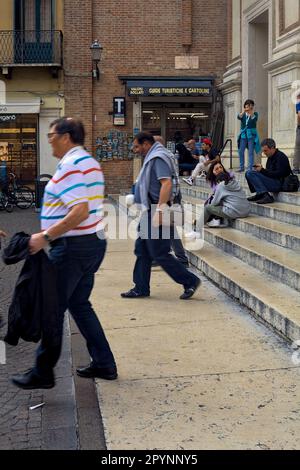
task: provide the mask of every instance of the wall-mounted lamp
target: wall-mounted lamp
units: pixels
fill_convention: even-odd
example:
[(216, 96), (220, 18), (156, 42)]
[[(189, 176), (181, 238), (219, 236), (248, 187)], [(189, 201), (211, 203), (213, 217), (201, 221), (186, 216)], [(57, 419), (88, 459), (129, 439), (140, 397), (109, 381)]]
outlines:
[(98, 80), (100, 79), (100, 71), (98, 67), (98, 64), (101, 60), (101, 56), (103, 49), (102, 45), (97, 41), (99, 40), (95, 40), (90, 47), (92, 58), (93, 65), (92, 76)]

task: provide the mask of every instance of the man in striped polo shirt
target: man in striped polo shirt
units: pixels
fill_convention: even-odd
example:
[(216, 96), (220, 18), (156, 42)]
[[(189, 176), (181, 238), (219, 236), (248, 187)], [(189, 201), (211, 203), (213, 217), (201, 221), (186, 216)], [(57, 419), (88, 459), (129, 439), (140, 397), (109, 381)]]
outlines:
[(117, 379), (117, 369), (113, 355), (100, 323), (89, 301), (94, 282), (94, 276), (103, 260), (106, 249), (106, 242), (101, 225), (103, 215), (104, 177), (99, 164), (84, 148), (85, 131), (81, 122), (71, 118), (62, 118), (54, 121), (50, 126), (48, 137), (54, 156), (60, 160), (55, 174), (46, 187), (41, 215), (41, 232), (31, 236), (29, 247), (32, 255), (36, 253), (50, 244), (49, 258), (57, 266), (57, 288), (59, 304), (59, 334), (54, 344), (44, 337), (37, 351), (35, 366), (24, 374), (14, 376), (12, 380), (15, 385), (23, 389), (52, 388), (55, 384), (53, 369), (60, 356), (63, 331), (64, 312), (68, 309), (72, 315), (80, 331), (86, 340), (88, 350), (92, 360), (90, 365), (76, 371), (79, 376), (89, 378), (95, 377), (111, 380)]

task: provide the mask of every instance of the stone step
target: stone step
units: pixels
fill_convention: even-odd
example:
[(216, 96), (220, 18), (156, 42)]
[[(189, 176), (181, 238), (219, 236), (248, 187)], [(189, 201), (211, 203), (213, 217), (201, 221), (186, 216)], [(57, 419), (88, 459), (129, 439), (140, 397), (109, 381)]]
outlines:
[[(300, 252), (300, 227), (268, 218), (253, 215), (248, 217), (236, 220), (232, 222), (232, 227), (236, 229), (250, 234), (279, 246), (295, 250), (295, 251)], [(183, 198), (184, 202), (189, 203), (203, 203), (204, 199), (191, 198), (184, 195)], [(205, 197), (208, 195), (205, 192)]]
[[(300, 226), (300, 206), (296, 205), (283, 203), (279, 202), (275, 202), (271, 204), (260, 205), (255, 203), (251, 203), (251, 213), (289, 224)], [(206, 199), (211, 192), (207, 189), (189, 187), (187, 188), (182, 188), (183, 199), (190, 202), (190, 201), (195, 204), (200, 202)]]
[(236, 219), (232, 224), (233, 228), (253, 235), (259, 238), (270, 242), (274, 244), (300, 252), (300, 227), (270, 219), (264, 218), (262, 217), (250, 216), (244, 219)]
[(249, 308), (257, 317), (261, 319), (269, 325), (276, 331), (292, 341), (300, 339), (300, 299), (299, 292), (285, 285), (264, 273), (248, 265), (244, 262), (225, 253), (220, 249), (206, 242), (202, 250), (196, 252), (187, 250), (188, 257), (192, 265), (197, 269), (203, 273), (223, 290), (235, 298), (242, 304)]
[(300, 254), (286, 248), (278, 247), (275, 248), (273, 244), (264, 240), (259, 240), (253, 235), (241, 232), (232, 228), (222, 229), (210, 229), (204, 229), (204, 239), (211, 244), (229, 254), (239, 259), (249, 265), (273, 277), (284, 284), (296, 290), (300, 291)]
[[(296, 192), (288, 192), (272, 193), (276, 201), (289, 204), (298, 205), (300, 206), (300, 191)], [(205, 189), (211, 192), (210, 186), (204, 178), (197, 178), (195, 183), (192, 187), (183, 182), (181, 184), (181, 190), (183, 191), (187, 188), (198, 190)], [(252, 195), (251, 194), (248, 185), (244, 177), (243, 179), (240, 180), (240, 183), (243, 188), (248, 196)]]
[[(292, 288), (300, 290), (300, 253), (286, 247), (278, 246), (275, 248), (272, 241), (262, 239), (259, 235), (263, 233), (263, 229), (255, 233), (255, 225), (253, 228), (254, 234), (239, 230), (236, 224), (233, 228), (217, 229), (204, 228), (204, 240), (232, 255), (238, 258), (261, 271), (273, 276)], [(195, 203), (200, 202), (197, 200), (189, 200), (183, 202), (193, 202), (193, 214), (195, 217)], [(241, 221), (245, 222), (247, 218), (243, 219), (239, 219), (233, 223), (237, 224)], [(290, 226), (294, 228), (299, 235), (299, 227)], [(277, 235), (275, 229), (273, 237)], [(298, 244), (300, 243), (298, 237)]]

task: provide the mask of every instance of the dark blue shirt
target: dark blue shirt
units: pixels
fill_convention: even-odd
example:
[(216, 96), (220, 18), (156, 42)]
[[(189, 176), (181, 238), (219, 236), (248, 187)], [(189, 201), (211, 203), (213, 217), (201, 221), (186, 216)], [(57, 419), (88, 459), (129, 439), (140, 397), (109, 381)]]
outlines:
[[(160, 194), (161, 186), (160, 179), (164, 179), (167, 178), (172, 179), (172, 173), (168, 165), (165, 161), (160, 158), (155, 158), (151, 171), (150, 180), (150, 185), (149, 192), (152, 203), (158, 203)], [(139, 190), (137, 185), (135, 195), (135, 202), (139, 205), (141, 202)]]

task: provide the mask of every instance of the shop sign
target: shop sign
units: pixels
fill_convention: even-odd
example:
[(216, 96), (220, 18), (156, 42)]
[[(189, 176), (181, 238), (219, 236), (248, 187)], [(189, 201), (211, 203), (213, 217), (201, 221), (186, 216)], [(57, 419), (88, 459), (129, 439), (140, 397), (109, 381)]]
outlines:
[(169, 86), (128, 86), (128, 93), (130, 97), (144, 96), (155, 97), (165, 97), (169, 96), (176, 97), (202, 96), (207, 97), (211, 96), (211, 88), (208, 86)]
[(18, 117), (14, 114), (7, 114), (1, 115), (0, 113), (0, 122), (12, 122), (16, 120), (17, 118)]
[(114, 97), (113, 100), (113, 124), (116, 126), (121, 126), (125, 125), (125, 98), (123, 97)]

